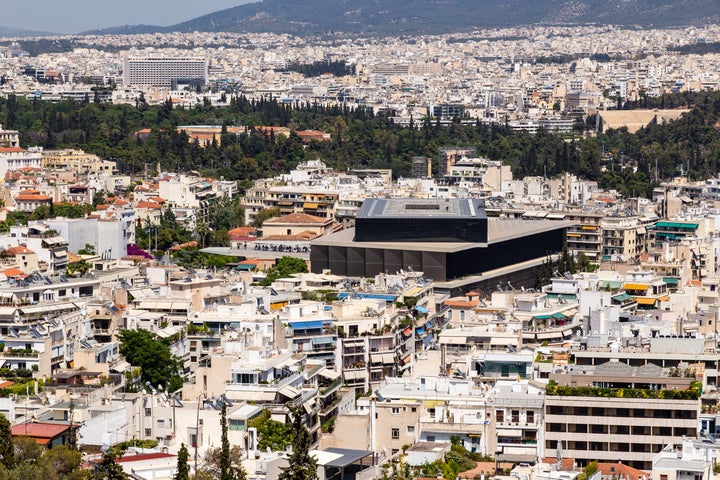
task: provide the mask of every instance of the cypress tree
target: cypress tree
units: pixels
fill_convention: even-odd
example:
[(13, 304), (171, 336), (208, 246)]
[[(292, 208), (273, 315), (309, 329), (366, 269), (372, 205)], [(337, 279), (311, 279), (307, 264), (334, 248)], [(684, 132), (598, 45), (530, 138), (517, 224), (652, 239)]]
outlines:
[(279, 475), (277, 480), (313, 480), (317, 478), (317, 466), (315, 458), (310, 456), (309, 452), (312, 441), (308, 431), (302, 422), (302, 415), (300, 409), (292, 409), (291, 414), (293, 417), (292, 429), (293, 437), (293, 451), (289, 459), (289, 466), (283, 469)]
[(174, 475), (174, 480), (190, 480), (190, 470), (188, 462), (189, 458), (189, 454), (186, 445), (182, 442), (177, 458), (177, 472), (175, 476)]
[(223, 403), (221, 413), (221, 445), (220, 468), (220, 480), (233, 480), (233, 475), (230, 454), (230, 445), (228, 437), (227, 417), (226, 419), (227, 407), (224, 401)]
[(4, 414), (0, 414), (0, 460), (7, 469), (11, 469), (15, 466), (14, 446), (11, 433), (10, 423)]

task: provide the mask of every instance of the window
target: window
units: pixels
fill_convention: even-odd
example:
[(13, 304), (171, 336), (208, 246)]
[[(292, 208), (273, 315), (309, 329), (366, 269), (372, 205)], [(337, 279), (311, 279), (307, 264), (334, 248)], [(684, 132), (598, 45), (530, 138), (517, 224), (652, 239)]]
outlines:
[(414, 435), (415, 431), (415, 427), (411, 425), (409, 426), (407, 426), (407, 435)]
[(526, 415), (527, 415), (527, 424), (534, 424), (535, 422), (534, 415), (534, 411), (528, 411)]
[(395, 415), (400, 413), (400, 408), (398, 407), (392, 407), (391, 410), (391, 414)]
[(496, 422), (504, 422), (504, 411), (502, 410), (496, 410)]
[(152, 432), (150, 428), (146, 428), (145, 431), (145, 436), (147, 437), (151, 436)]
[(428, 435), (426, 438), (427, 442), (435, 442), (435, 436), (433, 435)]
[(147, 416), (151, 416), (152, 412), (151, 414), (151, 408), (145, 408), (145, 415)]
[(512, 410), (511, 413), (511, 420), (513, 424), (515, 424), (519, 423), (519, 411), (517, 410)]
[(399, 439), (399, 428), (392, 428), (391, 431), (391, 438), (394, 439)]

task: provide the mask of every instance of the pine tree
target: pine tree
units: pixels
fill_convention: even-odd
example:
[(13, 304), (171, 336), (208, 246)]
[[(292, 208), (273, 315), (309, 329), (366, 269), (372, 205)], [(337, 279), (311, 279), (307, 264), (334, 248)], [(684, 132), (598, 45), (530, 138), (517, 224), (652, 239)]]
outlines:
[(317, 478), (317, 466), (315, 458), (311, 457), (309, 454), (311, 443), (311, 438), (309, 433), (302, 422), (302, 415), (300, 409), (292, 409), (291, 414), (293, 417), (292, 429), (293, 435), (293, 451), (289, 459), (289, 466), (283, 469), (277, 480), (313, 480)]
[(190, 480), (190, 468), (188, 462), (189, 458), (189, 454), (186, 446), (183, 442), (177, 456), (177, 472), (175, 476), (174, 475), (174, 480)]
[(10, 423), (4, 414), (0, 414), (0, 460), (6, 469), (11, 469), (15, 466), (14, 447), (10, 426)]

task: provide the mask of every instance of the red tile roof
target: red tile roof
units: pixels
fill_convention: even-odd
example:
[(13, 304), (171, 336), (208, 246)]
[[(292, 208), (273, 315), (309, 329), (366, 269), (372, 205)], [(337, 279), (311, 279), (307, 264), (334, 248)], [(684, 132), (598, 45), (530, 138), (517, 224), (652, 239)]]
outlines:
[(132, 455), (126, 455), (122, 457), (115, 460), (118, 463), (124, 463), (150, 460), (166, 458), (174, 458), (177, 456), (172, 454), (159, 452), (157, 453), (151, 453)]
[(135, 207), (135, 208), (144, 209), (161, 209), (161, 205), (158, 203), (153, 202), (149, 201), (140, 201)]
[(23, 149), (18, 147), (0, 147), (0, 153), (9, 153), (20, 152), (24, 152), (27, 151)]
[(6, 254), (14, 255), (21, 254), (31, 254), (35, 253), (35, 252), (22, 245), (18, 245), (20, 246), (9, 247), (5, 250)]
[(11, 426), (11, 432), (13, 436), (27, 436), (37, 438), (41, 438), (52, 439), (64, 433), (69, 429), (69, 425), (65, 424), (43, 423), (30, 423), (24, 424), (25, 423)]
[(332, 220), (304, 213), (292, 213), (284, 216), (272, 218), (265, 221), (265, 223), (276, 224), (292, 224), (301, 225), (310, 224), (314, 225), (328, 223)]
[(14, 267), (3, 270), (0, 271), (0, 272), (8, 278), (13, 277), (20, 276), (18, 275), (23, 275), (24, 272)]

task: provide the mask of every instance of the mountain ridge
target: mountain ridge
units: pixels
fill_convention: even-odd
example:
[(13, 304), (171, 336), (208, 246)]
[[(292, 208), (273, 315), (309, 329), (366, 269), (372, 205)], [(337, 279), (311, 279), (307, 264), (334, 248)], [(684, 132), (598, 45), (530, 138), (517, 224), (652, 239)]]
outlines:
[(302, 35), (341, 32), (375, 35), (390, 34), (433, 34), (458, 32), (479, 28), (494, 28), (538, 24), (601, 24), (655, 26), (678, 26), (720, 23), (720, 2), (714, 0), (562, 0), (455, 0), (355, 0), (351, 3), (347, 0), (264, 0), (260, 2), (244, 4), (215, 12), (169, 26), (133, 25), (91, 31), (85, 33), (150, 33), (200, 31), (213, 32), (285, 33)]

